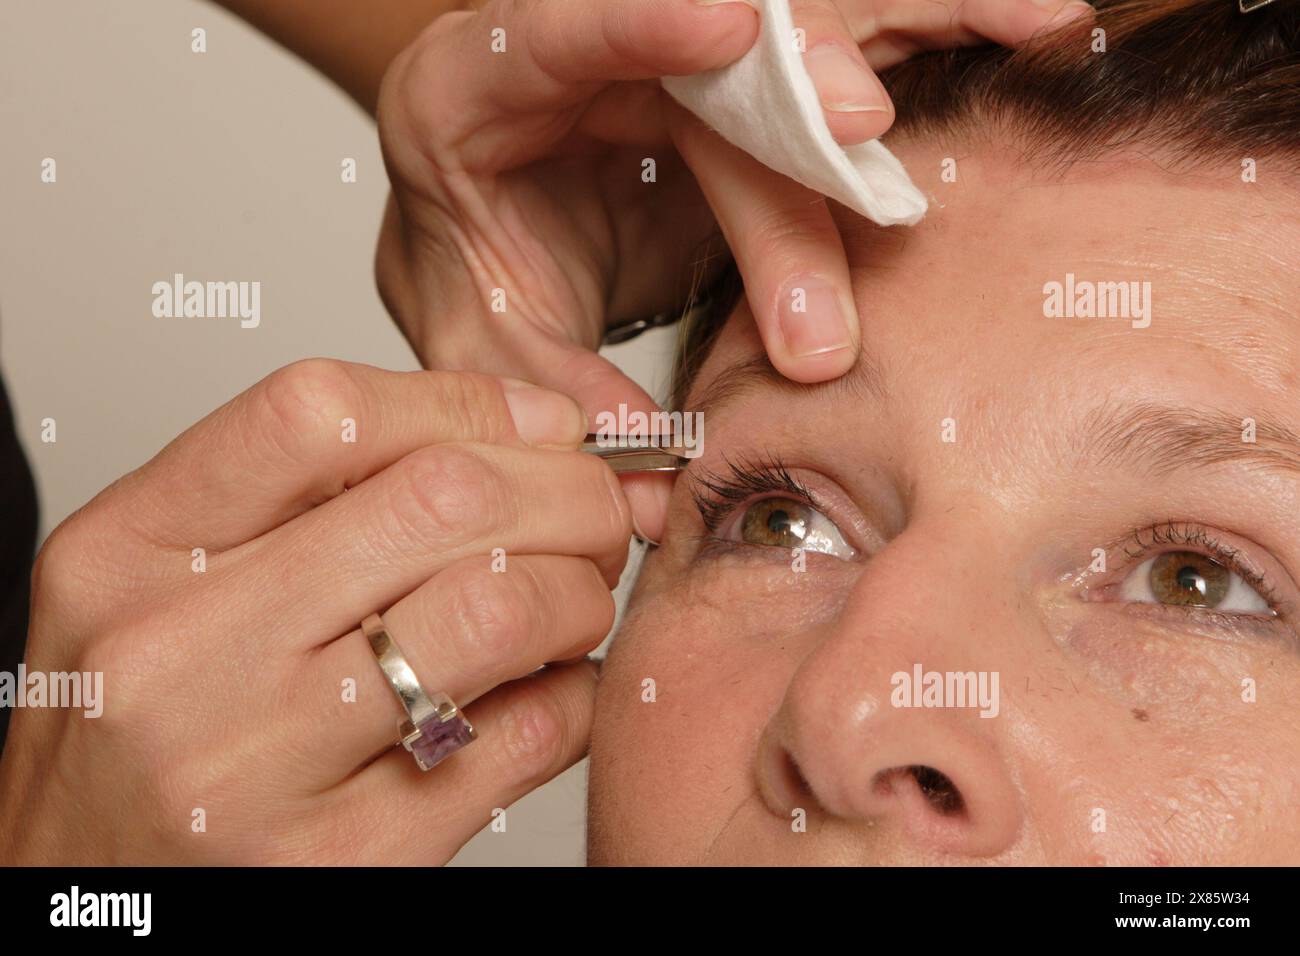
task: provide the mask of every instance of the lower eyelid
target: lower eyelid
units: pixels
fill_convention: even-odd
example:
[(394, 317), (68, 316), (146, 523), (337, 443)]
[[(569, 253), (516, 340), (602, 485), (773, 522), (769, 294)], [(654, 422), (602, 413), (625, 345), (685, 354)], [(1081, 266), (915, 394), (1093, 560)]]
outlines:
[(1126, 576), (1151, 557), (1146, 556), (1115, 573), (1119, 578), (1098, 586), (1088, 586), (1078, 595), (1080, 599), (1100, 605), (1099, 612), (1119, 614), (1187, 632), (1192, 631), (1196, 636), (1217, 640), (1275, 641), (1279, 639), (1289, 640), (1295, 650), (1300, 651), (1300, 637), (1283, 605), (1274, 605), (1269, 615), (1245, 612), (1226, 612), (1204, 607), (1117, 599)]
[(1109, 608), (1115, 612), (1182, 629), (1194, 629), (1198, 636), (1219, 640), (1240, 638), (1256, 641), (1263, 641), (1283, 639), (1291, 641), (1296, 650), (1300, 650), (1300, 634), (1284, 619), (1276, 613), (1268, 616), (1239, 613), (1227, 613), (1191, 606), (1129, 602), (1109, 602)]
[[(696, 550), (696, 558), (703, 560), (725, 559), (742, 564), (751, 564), (756, 567), (783, 567), (788, 569), (793, 559), (791, 549), (774, 546), (754, 545), (706, 535), (701, 537), (699, 545)], [(805, 554), (805, 560), (810, 566), (816, 563), (820, 566), (830, 567), (832, 563), (843, 565), (845, 561), (832, 555), (808, 550)]]

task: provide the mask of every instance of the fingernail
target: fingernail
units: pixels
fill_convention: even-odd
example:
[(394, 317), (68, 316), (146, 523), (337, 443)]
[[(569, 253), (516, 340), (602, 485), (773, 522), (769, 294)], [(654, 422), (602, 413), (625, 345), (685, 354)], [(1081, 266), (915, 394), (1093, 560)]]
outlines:
[(817, 90), (820, 102), (825, 109), (846, 112), (887, 112), (889, 108), (887, 96), (883, 87), (867, 67), (842, 47), (834, 43), (820, 43), (804, 53), (803, 63)]
[(755, 8), (756, 10), (755, 3), (751, 0), (695, 0), (696, 3), (702, 5), (714, 5), (740, 2)]
[(513, 379), (501, 379), (506, 402), (520, 438), (531, 446), (577, 447), (583, 440), (587, 431), (587, 417), (582, 408), (566, 395)]
[(633, 531), (637, 539), (657, 547), (661, 544), (662, 533), (657, 538), (652, 532), (662, 532), (666, 523), (666, 516), (673, 486), (672, 480), (663, 475), (634, 475), (624, 476), (621, 480), (624, 492), (631, 507)]
[(658, 547), (660, 543), (641, 530), (634, 511), (633, 511), (632, 518), (632, 526), (635, 537), (640, 541), (653, 546)]
[(778, 307), (780, 331), (787, 350), (792, 357), (799, 358), (852, 347), (853, 340), (837, 289), (829, 282), (818, 276), (805, 276), (790, 281), (781, 295)]
[(567, 658), (550, 662), (556, 665), (571, 665), (586, 662), (587, 664), (594, 665), (594, 670), (599, 674), (601, 659), (596, 658), (584, 653)]

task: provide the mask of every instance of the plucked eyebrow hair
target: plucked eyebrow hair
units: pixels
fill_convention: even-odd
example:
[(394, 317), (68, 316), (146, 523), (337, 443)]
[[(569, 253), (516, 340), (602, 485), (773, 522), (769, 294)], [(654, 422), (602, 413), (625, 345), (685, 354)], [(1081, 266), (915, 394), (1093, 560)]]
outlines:
[[(1149, 401), (1125, 405), (1110, 399), (1084, 414), (1070, 444), (1077, 466), (1098, 465), (1165, 477), (1182, 470), (1228, 464), (1286, 472), (1300, 478), (1300, 433), (1265, 411), (1249, 411), (1239, 414), (1218, 409)], [(710, 382), (690, 408), (704, 413), (705, 420), (757, 391), (777, 390), (791, 397), (816, 393), (819, 401), (853, 400), (878, 405), (887, 395), (881, 371), (864, 353), (857, 366), (839, 379), (815, 385), (798, 384), (783, 377), (763, 354), (725, 368)], [(1253, 423), (1253, 442), (1245, 440), (1248, 424)]]

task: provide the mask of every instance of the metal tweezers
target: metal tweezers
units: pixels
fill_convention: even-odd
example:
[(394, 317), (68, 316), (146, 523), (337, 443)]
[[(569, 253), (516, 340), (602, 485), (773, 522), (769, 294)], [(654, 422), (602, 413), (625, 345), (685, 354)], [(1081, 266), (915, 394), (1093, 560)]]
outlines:
[(691, 457), (682, 445), (650, 445), (642, 447), (633, 447), (629, 443), (644, 443), (646, 439), (623, 436), (611, 436), (598, 441), (598, 435), (589, 433), (581, 449), (604, 459), (616, 473), (645, 472), (676, 472), (686, 467)]

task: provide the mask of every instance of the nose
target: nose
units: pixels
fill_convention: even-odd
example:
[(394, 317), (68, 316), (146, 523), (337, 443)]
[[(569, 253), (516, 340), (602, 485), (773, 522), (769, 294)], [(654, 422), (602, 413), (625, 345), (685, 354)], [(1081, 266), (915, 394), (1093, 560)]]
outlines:
[[(796, 669), (779, 708), (763, 732), (757, 757), (760, 791), (772, 812), (789, 821), (795, 808), (864, 824), (897, 828), (900, 837), (921, 851), (977, 858), (994, 857), (1014, 845), (1022, 822), (1022, 799), (1007, 762), (1004, 706), (994, 716), (980, 717), (979, 694), (962, 694), (981, 686), (978, 665), (1007, 660), (996, 647), (1016, 631), (988, 599), (961, 586), (966, 572), (949, 564), (962, 560), (948, 542), (927, 542), (909, 529), (876, 557), (857, 582), (840, 615)], [(984, 689), (1001, 690), (1001, 672), (984, 670)], [(932, 692), (941, 680), (937, 695), (913, 686), (919, 673)], [(920, 582), (940, 581), (941, 594)], [(972, 566), (987, 569), (987, 555)]]

